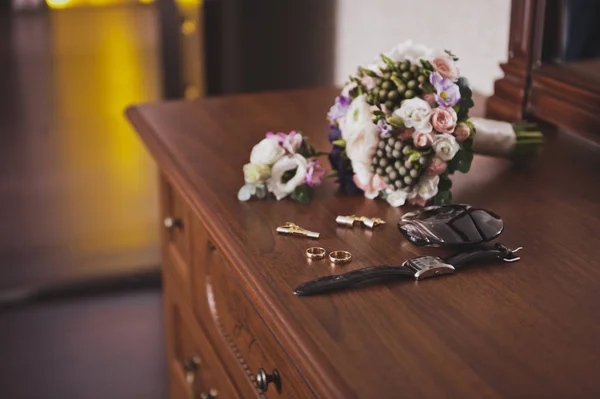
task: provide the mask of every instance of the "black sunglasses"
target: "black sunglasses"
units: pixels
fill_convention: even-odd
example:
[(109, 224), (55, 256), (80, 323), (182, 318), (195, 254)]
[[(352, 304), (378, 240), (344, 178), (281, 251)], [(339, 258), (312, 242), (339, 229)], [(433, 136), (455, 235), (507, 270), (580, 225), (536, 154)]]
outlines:
[(474, 245), (490, 241), (497, 237), (502, 233), (504, 226), (502, 219), (496, 214), (490, 211), (465, 205), (430, 206), (419, 211), (404, 214), (398, 223), (399, 230), (411, 243), (417, 246), (453, 246)]

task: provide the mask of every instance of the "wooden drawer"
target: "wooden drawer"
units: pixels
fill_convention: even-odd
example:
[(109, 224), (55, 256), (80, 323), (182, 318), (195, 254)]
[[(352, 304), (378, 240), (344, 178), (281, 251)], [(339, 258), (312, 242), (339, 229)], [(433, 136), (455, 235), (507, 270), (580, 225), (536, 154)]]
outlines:
[[(222, 360), (229, 370), (244, 398), (249, 398), (247, 391), (261, 398), (303, 398), (316, 397), (306, 384), (303, 378), (250, 301), (234, 272), (212, 244), (205, 241), (204, 245), (196, 243), (204, 254), (204, 260), (194, 262), (196, 303), (197, 313), (203, 325), (212, 324), (206, 330), (221, 355)], [(280, 384), (270, 383), (266, 392), (258, 389), (257, 375), (262, 368), (268, 375), (278, 371)], [(206, 319), (213, 319), (208, 323)], [(237, 373), (230, 371), (237, 369)]]
[(186, 204), (183, 199), (172, 185), (168, 181), (164, 175), (161, 175), (160, 181), (161, 213), (163, 228), (162, 240), (163, 246), (163, 253), (167, 256), (177, 258), (180, 262), (166, 262), (175, 274), (177, 286), (182, 290), (187, 299), (191, 298), (191, 291), (190, 252), (191, 243), (190, 212)]
[(207, 399), (211, 398), (234, 399), (239, 397), (224, 368), (206, 337), (197, 324), (191, 311), (179, 295), (171, 273), (168, 271), (163, 274), (164, 278), (164, 297), (167, 338), (168, 370), (170, 382), (170, 399)]

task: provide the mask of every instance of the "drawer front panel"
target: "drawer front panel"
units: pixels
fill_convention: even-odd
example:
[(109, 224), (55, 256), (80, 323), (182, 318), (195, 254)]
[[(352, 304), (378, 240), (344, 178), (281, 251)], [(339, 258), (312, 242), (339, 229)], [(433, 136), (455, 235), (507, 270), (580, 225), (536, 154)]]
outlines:
[(179, 289), (183, 291), (187, 298), (191, 298), (190, 256), (191, 238), (190, 213), (183, 199), (163, 175), (161, 175), (160, 183), (161, 199), (161, 206), (163, 251), (169, 256), (180, 259), (174, 264), (169, 264), (176, 276), (177, 282)]
[(188, 305), (182, 302), (182, 298), (177, 291), (177, 284), (168, 270), (164, 273), (165, 313), (167, 328), (168, 367), (170, 376), (170, 394), (172, 399), (180, 399), (239, 398), (235, 388), (207, 338), (198, 325)]
[[(219, 254), (215, 248), (209, 245), (204, 266), (207, 301), (220, 341), (225, 343), (241, 367), (248, 380), (257, 388), (256, 392), (260, 397), (273, 398), (308, 398), (314, 395), (300, 374), (251, 303), (230, 266)], [(279, 384), (272, 382), (268, 383), (266, 391), (259, 389), (261, 380), (259, 376), (262, 368), (268, 377), (274, 375), (274, 370), (279, 376)]]

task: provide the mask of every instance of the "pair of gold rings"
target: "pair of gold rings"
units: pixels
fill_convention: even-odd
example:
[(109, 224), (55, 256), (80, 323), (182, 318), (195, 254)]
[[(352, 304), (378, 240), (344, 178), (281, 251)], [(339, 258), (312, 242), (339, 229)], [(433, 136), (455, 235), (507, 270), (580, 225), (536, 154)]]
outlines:
[[(342, 250), (336, 250), (331, 252), (330, 252), (328, 256), (329, 260), (332, 264), (345, 264), (351, 262), (352, 258), (352, 254), (350, 252)], [(306, 255), (308, 259), (312, 260), (316, 260), (325, 259), (327, 252), (324, 248), (320, 247), (311, 247), (306, 250)]]

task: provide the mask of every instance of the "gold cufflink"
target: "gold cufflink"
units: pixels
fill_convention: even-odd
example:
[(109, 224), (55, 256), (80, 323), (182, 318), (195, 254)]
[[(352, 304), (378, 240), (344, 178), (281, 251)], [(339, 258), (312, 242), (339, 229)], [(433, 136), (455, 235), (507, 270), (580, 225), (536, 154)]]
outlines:
[(336, 216), (336, 223), (343, 226), (348, 227), (353, 227), (356, 222), (362, 223), (365, 226), (371, 229), (377, 226), (382, 225), (386, 223), (383, 219), (377, 218), (368, 218), (363, 216), (359, 217), (352, 215), (348, 216)]

